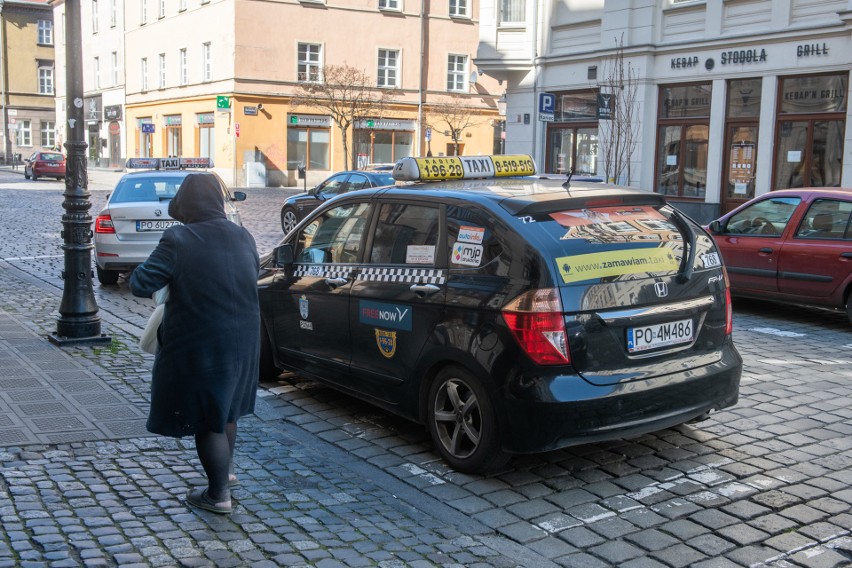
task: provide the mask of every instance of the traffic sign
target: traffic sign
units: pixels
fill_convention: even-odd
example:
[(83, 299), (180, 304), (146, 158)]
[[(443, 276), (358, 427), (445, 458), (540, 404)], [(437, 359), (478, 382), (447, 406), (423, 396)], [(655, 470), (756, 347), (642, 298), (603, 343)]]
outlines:
[(539, 93), (539, 121), (546, 121), (550, 122), (555, 120), (555, 114), (556, 96), (551, 93)]
[(216, 106), (217, 110), (226, 110), (224, 111), (230, 110), (230, 98), (226, 96), (216, 96)]

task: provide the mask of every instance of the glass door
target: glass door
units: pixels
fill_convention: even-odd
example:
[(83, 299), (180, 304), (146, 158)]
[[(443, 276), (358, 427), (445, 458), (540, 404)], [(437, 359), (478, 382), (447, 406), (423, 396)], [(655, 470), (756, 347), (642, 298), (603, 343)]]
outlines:
[(758, 127), (757, 125), (741, 125), (737, 126), (729, 126), (726, 135), (726, 149), (724, 175), (724, 191), (722, 195), (722, 212), (725, 213), (732, 210), (755, 196), (755, 181)]

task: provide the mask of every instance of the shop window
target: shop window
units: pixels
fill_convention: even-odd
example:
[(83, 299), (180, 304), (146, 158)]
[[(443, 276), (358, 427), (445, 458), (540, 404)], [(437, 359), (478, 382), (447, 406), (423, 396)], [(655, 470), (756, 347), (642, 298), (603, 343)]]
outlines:
[(656, 191), (663, 194), (678, 197), (703, 199), (706, 192), (706, 182), (710, 108), (712, 87), (710, 83), (683, 85), (661, 86), (658, 119), (656, 183)]
[(413, 149), (413, 132), (405, 131), (389, 131), (360, 129), (355, 131), (355, 145), (358, 167), (360, 168), (370, 163), (394, 163), (401, 158), (410, 156)]
[(330, 130), (326, 128), (300, 128), (291, 126), (287, 132), (287, 166), (289, 170), (294, 170), (301, 166), (305, 166), (311, 170), (330, 170), (329, 156), (330, 142)]
[(726, 105), (726, 137), (723, 174), (723, 190), (721, 196), (722, 208), (725, 213), (755, 196), (755, 179), (757, 168), (757, 146), (759, 131), (762, 80), (758, 78), (732, 80), (728, 81)]

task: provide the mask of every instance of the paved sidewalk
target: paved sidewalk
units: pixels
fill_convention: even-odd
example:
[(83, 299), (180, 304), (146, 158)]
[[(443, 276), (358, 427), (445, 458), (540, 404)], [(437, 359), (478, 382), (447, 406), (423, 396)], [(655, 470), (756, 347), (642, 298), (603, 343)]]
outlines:
[(175, 440), (144, 433), (148, 378), (153, 360), (134, 345), (141, 328), (123, 329), (109, 324), (113, 342), (109, 347), (55, 347), (45, 338), (54, 328), (59, 299), (53, 288), (0, 261), (0, 566), (477, 566), (545, 566), (553, 564), (464, 515), (284, 420), (300, 410), (262, 390), (255, 415), (241, 421), (236, 466), (242, 484), (234, 491), (235, 511), (229, 518), (190, 508), (182, 500), (188, 488), (205, 482), (191, 439)]

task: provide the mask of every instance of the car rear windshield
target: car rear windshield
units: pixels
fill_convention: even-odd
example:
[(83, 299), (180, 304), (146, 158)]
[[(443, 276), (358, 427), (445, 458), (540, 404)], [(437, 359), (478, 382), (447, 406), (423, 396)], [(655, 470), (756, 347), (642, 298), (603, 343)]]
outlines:
[(377, 186), (394, 185), (395, 181), (392, 174), (374, 174), (373, 176), (374, 182)]
[(64, 159), (62, 155), (58, 153), (41, 153), (41, 159), (45, 161), (54, 162), (60, 162)]
[(143, 177), (132, 176), (123, 178), (116, 187), (110, 199), (110, 203), (147, 202), (154, 202), (173, 198), (183, 181), (183, 177), (173, 176), (165, 176), (147, 175)]
[[(548, 252), (555, 263), (564, 284), (572, 284), (628, 280), (673, 274), (679, 270), (684, 249), (684, 239), (678, 226), (670, 219), (670, 215), (650, 205), (623, 205), (570, 210), (561, 210), (537, 215), (532, 225), (544, 233)], [(699, 233), (697, 255), (710, 253), (714, 245), (695, 227), (691, 228)], [(699, 260), (696, 268), (702, 267)]]

